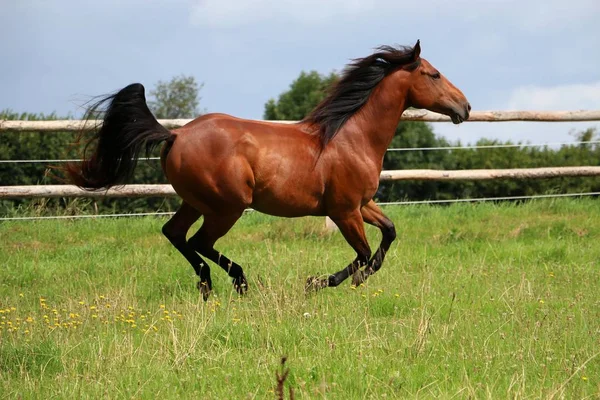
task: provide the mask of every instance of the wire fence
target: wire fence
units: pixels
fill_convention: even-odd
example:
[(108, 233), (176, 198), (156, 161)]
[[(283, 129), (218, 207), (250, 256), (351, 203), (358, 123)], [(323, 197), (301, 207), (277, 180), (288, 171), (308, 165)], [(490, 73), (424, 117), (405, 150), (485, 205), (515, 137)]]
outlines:
[[(376, 203), (380, 206), (411, 205), (418, 205), (462, 203), (473, 203), (477, 202), (531, 200), (555, 198), (576, 197), (599, 196), (600, 192), (586, 192), (582, 193), (569, 193), (540, 195), (495, 197), (456, 199), (438, 200), (408, 201), (386, 202)], [(176, 212), (145, 212), (143, 213), (98, 214), (43, 216), (9, 217), (0, 217), (0, 222), (5, 221), (22, 221), (45, 220), (72, 220), (79, 219), (102, 218), (142, 217), (143, 216), (171, 216)], [(244, 212), (253, 212), (253, 209), (248, 209)]]
[(577, 145), (596, 144), (600, 143), (600, 140), (594, 140), (592, 141), (582, 141), (560, 142), (537, 143), (533, 144), (525, 143), (527, 144), (501, 144), (485, 145), (463, 146), (452, 146), (430, 147), (400, 148), (389, 148), (387, 152), (404, 151), (427, 151), (450, 150), (469, 150), (484, 149), (507, 148), (516, 148), (539, 147), (551, 147), (569, 145)]
[[(537, 143), (532, 144), (528, 143), (520, 144), (501, 144), (485, 145), (463, 146), (451, 146), (429, 147), (401, 148), (391, 148), (387, 149), (387, 152), (401, 152), (420, 151), (469, 150), (486, 149), (509, 148), (549, 147), (572, 145), (577, 145), (600, 144), (600, 140), (594, 140), (590, 141), (581, 141), (559, 142)], [(12, 160), (0, 160), (0, 164), (17, 163), (55, 163), (78, 162), (82, 162), (82, 159), (22, 159)], [(149, 157), (145, 158), (139, 158), (138, 161), (149, 161), (160, 160), (160, 157)]]

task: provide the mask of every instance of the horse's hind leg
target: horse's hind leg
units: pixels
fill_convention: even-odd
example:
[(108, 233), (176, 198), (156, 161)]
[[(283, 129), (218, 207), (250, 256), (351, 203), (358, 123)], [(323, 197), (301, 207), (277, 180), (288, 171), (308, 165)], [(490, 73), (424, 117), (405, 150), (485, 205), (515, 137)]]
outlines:
[(225, 216), (212, 214), (204, 215), (204, 222), (199, 230), (188, 242), (192, 248), (224, 269), (233, 280), (233, 285), (238, 293), (243, 294), (247, 289), (248, 285), (242, 267), (213, 248), (216, 241), (227, 233), (241, 216), (243, 211)]
[(204, 300), (207, 300), (212, 288), (212, 283), (210, 275), (210, 269), (208, 265), (193, 249), (186, 241), (186, 235), (192, 224), (198, 220), (201, 214), (189, 204), (183, 202), (179, 209), (175, 214), (162, 228), (163, 233), (173, 245), (187, 260), (192, 266), (197, 275), (201, 278), (198, 284), (198, 288), (202, 294)]
[(378, 271), (381, 267), (384, 260), (385, 256), (396, 236), (395, 228), (393, 222), (387, 217), (383, 213), (373, 200), (372, 200), (361, 209), (361, 213), (364, 221), (369, 224), (378, 227), (382, 233), (382, 239), (378, 249), (369, 262), (365, 269), (356, 271), (353, 276), (353, 284), (357, 286), (364, 281), (371, 275)]

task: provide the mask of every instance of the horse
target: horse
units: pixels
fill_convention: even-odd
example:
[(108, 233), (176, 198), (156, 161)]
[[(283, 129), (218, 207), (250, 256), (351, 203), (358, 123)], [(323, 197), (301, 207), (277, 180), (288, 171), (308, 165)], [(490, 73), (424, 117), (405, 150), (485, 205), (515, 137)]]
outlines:
[[(351, 60), (321, 103), (301, 121), (289, 124), (243, 119), (219, 113), (201, 115), (184, 126), (170, 131), (159, 124), (147, 105), (143, 84), (134, 83), (92, 105), (86, 115), (101, 115), (104, 119), (99, 126), (86, 132), (86, 142), (81, 163), (68, 163), (65, 169), (69, 183), (87, 190), (96, 190), (125, 184), (131, 177), (139, 155), (145, 147), (147, 154), (161, 144), (161, 166), (167, 179), (182, 200), (181, 206), (162, 229), (162, 233), (187, 260), (199, 277), (198, 288), (205, 301), (213, 289), (209, 265), (205, 258), (220, 266), (232, 279), (235, 290), (242, 295), (248, 290), (248, 282), (241, 266), (216, 250), (214, 246), (217, 240), (226, 235), (247, 208), (279, 217), (329, 216), (357, 256), (348, 266), (324, 278), (308, 278), (306, 287), (318, 289), (338, 286), (352, 275), (352, 283), (357, 286), (381, 268), (386, 254), (396, 237), (395, 225), (372, 200), (377, 190), (384, 156), (403, 113), (408, 107), (424, 109), (447, 115), (456, 125), (468, 119), (471, 107), (464, 94), (425, 59), (420, 57), (421, 47), (418, 40), (414, 46), (380, 46), (369, 56)], [(364, 223), (378, 227), (382, 235), (380, 245), (373, 256), (365, 234)], [(198, 231), (187, 240), (188, 230), (202, 216), (204, 221)]]

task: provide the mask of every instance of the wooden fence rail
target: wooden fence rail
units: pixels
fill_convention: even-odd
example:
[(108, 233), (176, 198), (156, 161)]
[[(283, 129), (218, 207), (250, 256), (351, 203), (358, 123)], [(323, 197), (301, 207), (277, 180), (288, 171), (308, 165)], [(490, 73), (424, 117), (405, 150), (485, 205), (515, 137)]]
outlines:
[[(567, 122), (600, 121), (600, 110), (582, 110), (580, 111), (473, 111), (468, 122), (499, 122), (522, 121), (545, 122)], [(95, 127), (100, 121), (92, 120), (88, 121), (78, 120), (32, 121), (0, 120), (0, 131), (26, 131), (49, 132), (79, 131), (83, 127)], [(409, 121), (442, 122), (447, 122), (451, 119), (444, 115), (423, 110), (406, 110), (401, 119)], [(173, 119), (169, 120), (158, 120), (162, 125), (169, 129), (174, 129), (182, 126), (191, 121), (191, 119)], [(297, 121), (272, 121), (283, 123), (293, 123)]]
[[(419, 180), (483, 180), (506, 179), (536, 179), (558, 177), (600, 176), (600, 166), (589, 166), (587, 167), (571, 167), (512, 169), (475, 170), (395, 170), (383, 171), (380, 176), (380, 181)], [(74, 197), (100, 198), (107, 197), (162, 197), (177, 196), (171, 185), (163, 184), (146, 185), (141, 183), (112, 188), (108, 190), (87, 191), (71, 185), (40, 185), (18, 186), (0, 186), (0, 199), (19, 198), (41, 198)]]
[[(411, 180), (480, 180), (503, 179), (535, 179), (557, 177), (600, 176), (600, 166), (587, 166), (583, 167), (570, 167), (486, 170), (404, 170), (382, 171), (380, 181)], [(154, 197), (177, 196), (171, 185), (127, 185), (108, 190), (86, 191), (70, 185), (34, 185), (32, 186), (0, 186), (0, 199), (21, 198), (89, 197), (93, 198), (114, 197)], [(519, 121), (556, 122), (600, 121), (600, 110), (584, 110), (580, 111), (473, 111), (468, 122), (496, 122)], [(78, 131), (85, 127), (95, 127), (100, 121), (67, 120), (45, 121), (28, 121), (0, 120), (0, 132), (55, 132)], [(446, 122), (451, 120), (443, 115), (423, 110), (407, 110), (403, 115), (403, 120), (434, 122)], [(169, 130), (180, 127), (191, 121), (190, 119), (174, 119), (158, 121)], [(292, 123), (296, 121), (276, 121), (283, 123)]]

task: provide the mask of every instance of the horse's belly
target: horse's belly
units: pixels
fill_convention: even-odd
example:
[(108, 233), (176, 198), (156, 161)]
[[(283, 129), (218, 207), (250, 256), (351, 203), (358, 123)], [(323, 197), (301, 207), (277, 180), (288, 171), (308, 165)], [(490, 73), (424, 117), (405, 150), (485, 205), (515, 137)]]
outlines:
[(303, 191), (288, 187), (273, 191), (268, 189), (264, 190), (258, 190), (254, 192), (251, 208), (266, 214), (285, 217), (298, 217), (312, 215), (324, 215), (324, 211), (322, 203), (322, 196), (317, 193), (311, 193), (307, 191)]

